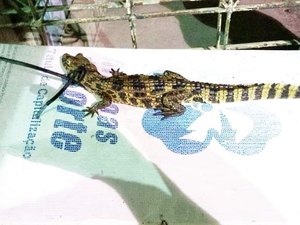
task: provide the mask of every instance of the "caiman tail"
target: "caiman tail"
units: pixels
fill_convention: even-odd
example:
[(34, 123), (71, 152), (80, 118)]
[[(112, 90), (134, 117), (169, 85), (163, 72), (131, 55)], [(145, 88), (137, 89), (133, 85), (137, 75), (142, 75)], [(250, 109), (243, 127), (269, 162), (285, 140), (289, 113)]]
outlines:
[(287, 84), (275, 83), (271, 84), (263, 83), (259, 84), (241, 85), (231, 85), (217, 84), (198, 82), (192, 82), (193, 90), (193, 96), (191, 96), (190, 100), (204, 102), (217, 103), (232, 102), (249, 101), (253, 100), (274, 99), (300, 98), (300, 86), (293, 85)]

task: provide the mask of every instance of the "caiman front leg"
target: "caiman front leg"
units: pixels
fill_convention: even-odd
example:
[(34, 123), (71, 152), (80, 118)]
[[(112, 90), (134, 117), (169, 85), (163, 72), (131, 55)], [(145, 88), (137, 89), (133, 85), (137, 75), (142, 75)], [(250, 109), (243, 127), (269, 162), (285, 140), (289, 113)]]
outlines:
[(161, 119), (164, 119), (168, 117), (177, 116), (178, 116), (182, 115), (185, 111), (186, 109), (184, 105), (182, 105), (182, 101), (186, 98), (186, 95), (184, 91), (171, 91), (164, 94), (161, 99), (162, 106), (160, 109), (161, 111), (154, 114), (155, 115), (161, 115), (165, 116)]
[(123, 72), (120, 71), (120, 68), (119, 68), (116, 70), (115, 71), (112, 67), (110, 71), (110, 72), (112, 75), (113, 76), (126, 76), (127, 74)]
[(112, 103), (112, 99), (111, 96), (104, 92), (99, 94), (98, 95), (101, 100), (97, 102), (90, 107), (88, 107), (82, 111), (86, 112), (85, 117), (89, 115), (91, 115), (92, 118), (96, 112), (97, 115), (99, 115), (98, 110), (108, 107)]

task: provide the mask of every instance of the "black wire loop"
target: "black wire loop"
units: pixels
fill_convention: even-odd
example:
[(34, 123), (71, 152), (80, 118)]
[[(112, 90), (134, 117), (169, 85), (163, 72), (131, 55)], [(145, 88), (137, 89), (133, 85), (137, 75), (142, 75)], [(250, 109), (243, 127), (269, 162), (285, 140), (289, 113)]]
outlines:
[(37, 119), (39, 119), (42, 113), (46, 108), (48, 106), (56, 100), (70, 85), (77, 84), (84, 78), (86, 71), (85, 67), (83, 66), (81, 66), (67, 74), (67, 76), (69, 79), (67, 83), (50, 99), (43, 105), (39, 111), (36, 116)]

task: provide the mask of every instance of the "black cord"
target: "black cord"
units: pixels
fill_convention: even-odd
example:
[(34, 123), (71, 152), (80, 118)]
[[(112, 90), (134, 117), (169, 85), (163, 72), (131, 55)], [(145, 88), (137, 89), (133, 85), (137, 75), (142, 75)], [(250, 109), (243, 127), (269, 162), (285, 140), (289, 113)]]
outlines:
[(49, 70), (35, 65), (28, 63), (16, 60), (7, 58), (0, 56), (0, 60), (10, 63), (22, 66), (31, 68), (32, 69), (38, 70), (46, 73), (51, 74), (58, 77), (68, 80), (70, 79), (64, 74), (61, 74), (54, 71)]
[(0, 56), (0, 60), (10, 63), (26, 67), (44, 72), (64, 79), (67, 80), (67, 83), (50, 99), (43, 105), (37, 114), (37, 118), (40, 118), (40, 116), (47, 106), (48, 106), (56, 100), (70, 85), (78, 83), (84, 78), (86, 71), (84, 66), (81, 66), (67, 74), (61, 74), (54, 71), (49, 70), (32, 64), (12, 59), (7, 58)]

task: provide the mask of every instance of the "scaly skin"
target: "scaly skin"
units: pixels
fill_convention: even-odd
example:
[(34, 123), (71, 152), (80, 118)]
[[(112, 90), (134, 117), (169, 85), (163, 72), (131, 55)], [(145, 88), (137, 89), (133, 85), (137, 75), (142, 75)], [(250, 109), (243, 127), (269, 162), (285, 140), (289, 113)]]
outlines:
[(86, 74), (83, 80), (78, 83), (88, 91), (97, 95), (101, 100), (92, 106), (87, 108), (86, 111), (93, 116), (98, 110), (109, 106), (112, 102), (117, 103), (146, 108), (151, 108), (159, 110), (155, 115), (163, 115), (165, 117), (182, 115), (185, 111), (185, 108), (181, 102), (192, 102), (190, 101), (216, 103), (233, 102), (253, 100), (281, 98), (300, 98), (300, 90), (299, 86), (287, 84), (267, 84), (235, 85), (219, 84), (207, 83), (195, 81), (191, 81), (176, 73), (171, 71), (165, 71), (162, 75), (158, 76), (138, 74), (134, 75), (128, 75), (118, 70), (111, 70), (112, 76), (107, 78), (100, 74), (97, 70), (96, 66), (92, 63), (80, 53), (75, 56), (64, 54), (62, 58), (62, 63), (65, 69), (69, 72), (76, 69), (80, 66), (86, 67)]

